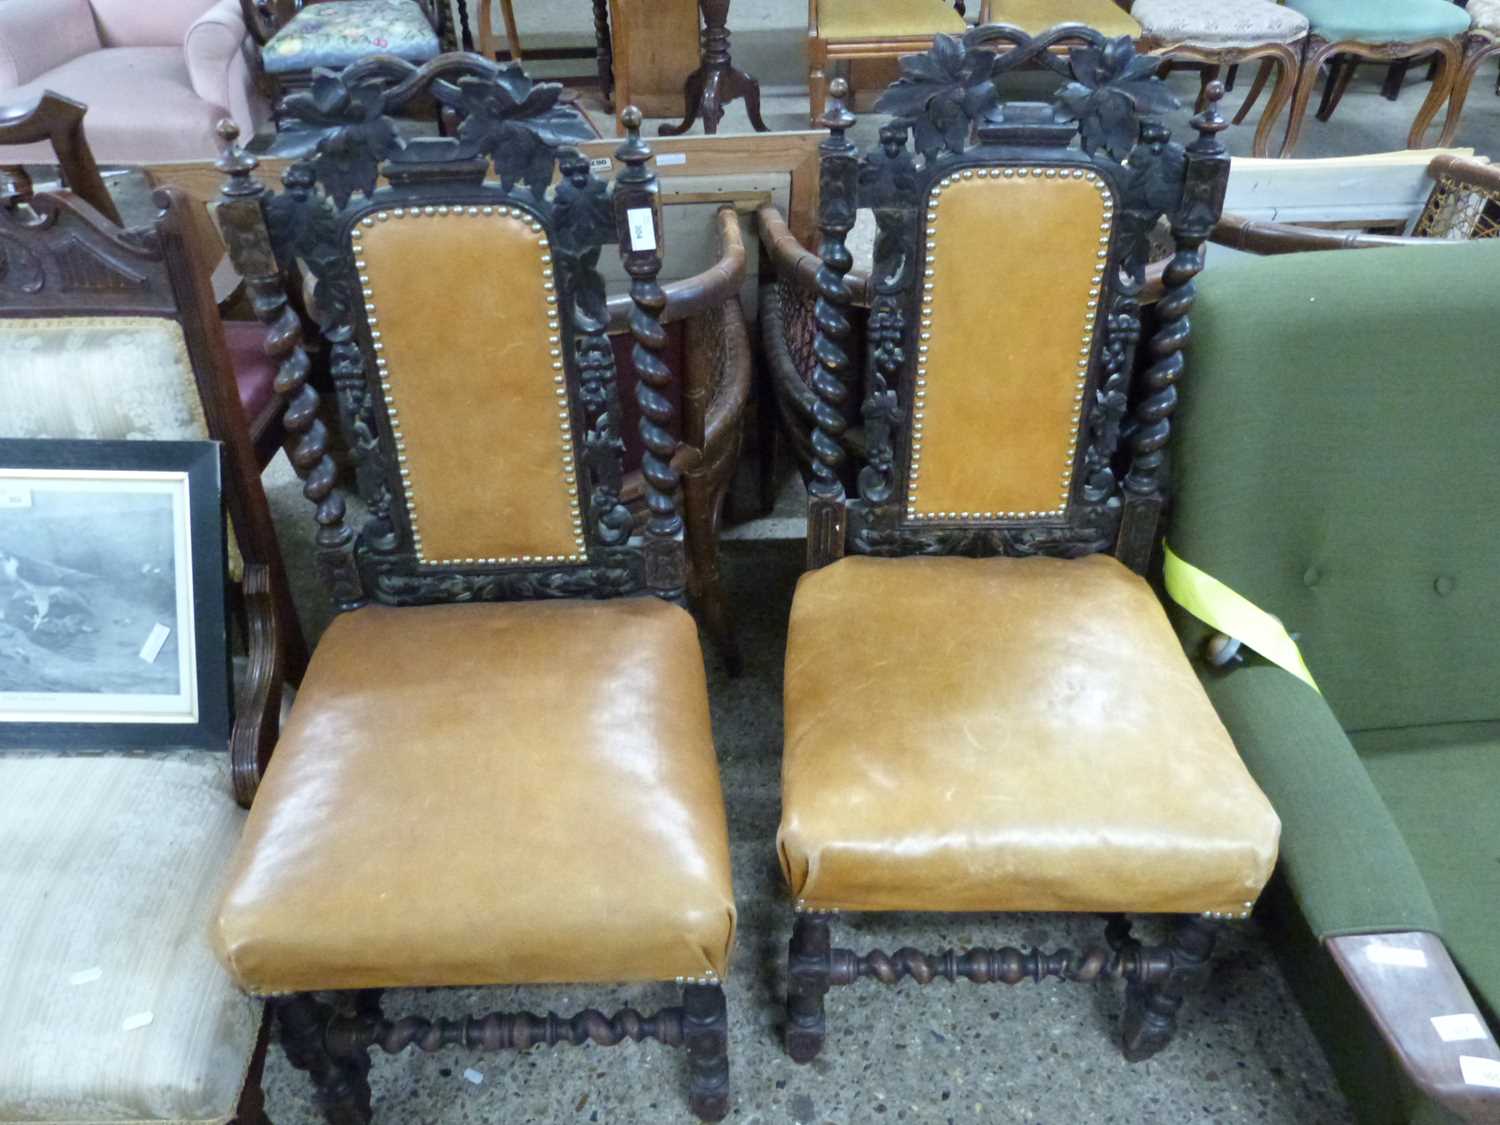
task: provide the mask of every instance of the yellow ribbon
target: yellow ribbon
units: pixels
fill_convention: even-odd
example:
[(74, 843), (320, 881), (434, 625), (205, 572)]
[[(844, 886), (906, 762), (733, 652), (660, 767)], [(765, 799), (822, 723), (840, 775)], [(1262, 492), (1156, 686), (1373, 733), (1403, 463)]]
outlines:
[(1279, 620), (1263, 610), (1217, 579), (1181, 559), (1169, 546), (1165, 544), (1164, 579), (1168, 595), (1185, 610), (1214, 629), (1241, 642), (1266, 659), (1318, 690), (1296, 643)]

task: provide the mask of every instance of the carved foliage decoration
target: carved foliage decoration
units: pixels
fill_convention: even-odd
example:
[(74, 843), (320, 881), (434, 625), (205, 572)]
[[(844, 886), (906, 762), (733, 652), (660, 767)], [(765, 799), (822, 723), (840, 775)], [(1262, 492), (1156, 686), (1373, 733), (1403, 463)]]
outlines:
[[(621, 413), (599, 261), (602, 245), (616, 237), (608, 185), (594, 177), (588, 161), (568, 145), (595, 136), (579, 111), (560, 102), (561, 86), (534, 82), (515, 65), (499, 66), (476, 56), (448, 55), (420, 67), (382, 56), (336, 72), (318, 71), (309, 90), (288, 96), (283, 105), (284, 129), (295, 160), (284, 175), (284, 190), (264, 199), (267, 224), (279, 263), (300, 265), (312, 276), (314, 311), (325, 339), (340, 412), (368, 517), (359, 549), (373, 595), (386, 602), (463, 601), (614, 593), (641, 587), (641, 565), (591, 551), (588, 566), (472, 573), (420, 566), (399, 515), (400, 484), (392, 464), (395, 444), (382, 412), (372, 362), (358, 330), (363, 305), (361, 264), (346, 232), (372, 208), (505, 205), (546, 231), (551, 242), (568, 381), (581, 421), (580, 491), (587, 498), (589, 538), (604, 552), (628, 544), (634, 526), (621, 497), (624, 445), (619, 432)], [(404, 139), (392, 114), (427, 92), (443, 106), (447, 137)]]
[[(1124, 433), (1154, 471), (1186, 327), (1181, 307), (1192, 299), (1187, 287), (1200, 257), (1194, 239), (1206, 237), (1222, 203), (1223, 151), (1213, 136), (1223, 126), (1213, 109), (1193, 121), (1201, 139), (1188, 149), (1173, 141), (1159, 117), (1179, 104), (1155, 73), (1159, 60), (1137, 55), (1129, 38), (1110, 40), (1080, 25), (1066, 25), (1033, 38), (1014, 28), (987, 25), (960, 37), (938, 36), (929, 52), (901, 59), (902, 76), (877, 100), (876, 109), (894, 117), (880, 132), (880, 147), (858, 163), (858, 204), (873, 209), (877, 227), (863, 407), (867, 460), (859, 476), (860, 498), (849, 506), (849, 536), (852, 549), (879, 554), (1078, 554), (1111, 548), (1122, 511), (1117, 460)], [(937, 180), (978, 164), (1049, 161), (1076, 165), (1085, 157), (1110, 184), (1116, 197), (1114, 233), (1092, 380), (1082, 419), (1081, 461), (1065, 527), (964, 527), (923, 531), (903, 527), (899, 515), (901, 429), (911, 405), (900, 402), (921, 341), (913, 320), (925, 194)], [(1173, 330), (1151, 344), (1164, 373), (1152, 381), (1152, 409), (1133, 430), (1126, 424), (1130, 375), (1141, 330), (1138, 301), (1152, 233), (1165, 216), (1178, 236), (1180, 268), (1169, 272), (1166, 308)], [(996, 78), (1024, 64), (1051, 70), (1062, 79), (1051, 107), (999, 103)], [(852, 122), (839, 104), (830, 117), (833, 145)], [(836, 328), (839, 311), (830, 300), (819, 315), (820, 327)], [(836, 270), (841, 246), (825, 247), (824, 260)], [(1131, 488), (1155, 488), (1155, 471), (1148, 482), (1136, 471)], [(824, 146), (825, 179), (840, 154)], [(843, 223), (842, 198), (834, 197), (834, 226)], [(837, 334), (824, 330), (818, 344), (837, 343)]]

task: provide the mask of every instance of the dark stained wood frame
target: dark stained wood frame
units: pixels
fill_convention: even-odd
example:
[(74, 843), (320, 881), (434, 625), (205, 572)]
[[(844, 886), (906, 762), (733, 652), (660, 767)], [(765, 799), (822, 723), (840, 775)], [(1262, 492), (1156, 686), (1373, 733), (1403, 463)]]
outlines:
[[(84, 121), (87, 106), (52, 91), (45, 91), (29, 104), (0, 108), (0, 145), (24, 144), (49, 140), (56, 155), (64, 186), (114, 224), (120, 225), (121, 218), (100, 174), (85, 136)], [(14, 164), (4, 169), (15, 185), (13, 191), (23, 194), (30, 191), (30, 183), (23, 168)]]
[[(347, 67), (320, 96), (290, 94), (283, 112), (311, 137), (305, 154), (286, 169), (284, 192), (272, 193), (254, 177), (256, 161), (232, 144), (219, 164), (228, 177), (218, 214), (232, 260), (246, 282), (256, 314), (271, 332), (296, 467), (317, 516), (318, 569), (339, 610), (377, 601), (398, 605), (640, 593), (681, 602), (688, 577), (670, 392), (675, 375), (664, 360), (666, 293), (658, 283), (663, 232), (650, 149), (639, 139), (640, 113), (631, 106), (622, 115), (629, 134), (615, 154), (621, 165), (611, 192), (569, 141), (593, 135), (576, 111), (558, 103), (559, 85), (534, 83), (517, 67), (455, 52), (419, 68), (385, 56)], [(353, 234), (377, 213), (414, 209), (507, 208), (547, 233), (552, 246), (562, 361), (587, 548), (583, 563), (420, 564), (403, 498), (396, 443), (382, 397), (378, 355), (363, 310)], [(282, 1043), (292, 1064), (312, 1076), (323, 1115), (337, 1125), (370, 1122), (369, 1048), (395, 1053), (413, 1044), (426, 1052), (457, 1044), (485, 1050), (524, 1049), (537, 1043), (612, 1044), (646, 1038), (688, 1049), (691, 1107), (703, 1120), (719, 1120), (729, 1111), (727, 1020), (723, 988), (713, 976), (683, 981), (683, 1003), (647, 1017), (629, 1008), (608, 1017), (590, 1009), (570, 1018), (496, 1013), (474, 1020), (385, 1019), (375, 991), (357, 993), (354, 1015), (339, 1015), (309, 992), (276, 1000)], [(641, 475), (645, 514), (641, 529), (623, 502), (623, 444), (615, 428), (619, 409), (603, 284), (595, 265), (604, 242), (617, 242), (631, 284), (629, 313), (644, 452)], [(356, 482), (370, 517), (358, 534), (345, 521), (345, 510), (296, 314), (289, 307), (283, 283), (291, 263), (300, 261), (315, 282), (320, 332), (330, 343), (340, 422), (356, 464)], [(442, 106), (449, 136), (402, 141), (390, 115), (429, 94)], [(643, 208), (654, 215), (654, 246), (633, 245), (628, 215)], [(712, 282), (681, 299), (684, 310), (720, 294)]]
[(124, 231), (68, 192), (9, 198), (0, 210), (0, 253), (7, 261), (0, 273), (0, 317), (157, 315), (181, 324), (210, 436), (224, 449), (224, 499), (245, 566), (242, 588), (249, 666), (236, 691), (234, 722), (229, 745), (236, 800), (248, 808), (277, 735), (283, 681), (300, 682), (306, 651), (256, 462), (245, 425), (209, 283), (209, 270), (196, 253), (187, 198), (168, 188), (152, 196), (161, 213), (152, 227)]
[[(845, 136), (855, 121), (842, 102), (848, 87), (836, 79), (822, 153), (821, 244), (815, 276), (816, 300), (807, 567), (821, 568), (849, 551), (877, 555), (1079, 555), (1112, 550), (1129, 567), (1144, 572), (1155, 544), (1163, 496), (1161, 476), (1203, 247), (1222, 209), (1230, 162), (1217, 135), (1228, 125), (1216, 111), (1224, 88), (1215, 80), (1206, 88), (1206, 107), (1192, 122), (1198, 138), (1186, 147), (1174, 142), (1158, 115), (1176, 104), (1149, 59), (1138, 59), (1128, 37), (1112, 41), (1074, 24), (1036, 36), (995, 24), (936, 40), (925, 66), (908, 68), (875, 106), (895, 119), (881, 130), (880, 148), (862, 157)], [(1099, 175), (1113, 198), (1116, 215), (1108, 243), (1068, 503), (1056, 517), (910, 519), (905, 515), (911, 433), (918, 413), (926, 203), (931, 192), (955, 180), (1016, 167)], [(890, 985), (903, 979), (990, 982), (1121, 979), (1127, 983), (1122, 1039), (1127, 1060), (1147, 1059), (1169, 1044), (1184, 997), (1206, 974), (1222, 914), (1185, 915), (1162, 946), (1143, 947), (1121, 915), (1110, 919), (1103, 946), (1082, 953), (984, 949), (860, 954), (831, 946), (830, 915), (799, 906), (789, 949), (785, 1047), (796, 1062), (816, 1057), (825, 1039), (824, 996), (830, 988), (870, 977)], [(870, 298), (863, 393), (864, 453), (852, 499), (846, 494), (848, 402), (856, 380), (849, 353), (850, 255), (844, 241), (860, 204), (874, 208), (878, 230), (872, 281), (861, 282)], [(1151, 232), (1166, 217), (1176, 249), (1163, 274), (1164, 289), (1128, 436), (1123, 438)], [(1023, 65), (1042, 65), (1065, 79), (1056, 104), (998, 104), (994, 76)], [(922, 163), (906, 152), (909, 133)], [(1057, 52), (1063, 42), (1076, 44), (1066, 58)]]

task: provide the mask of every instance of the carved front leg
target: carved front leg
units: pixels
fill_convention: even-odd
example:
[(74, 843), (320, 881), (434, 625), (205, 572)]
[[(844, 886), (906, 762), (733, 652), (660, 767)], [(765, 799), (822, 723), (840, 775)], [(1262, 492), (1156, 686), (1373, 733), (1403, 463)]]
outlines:
[(282, 1046), (291, 1064), (311, 1077), (317, 1089), (316, 1100), (328, 1125), (369, 1125), (372, 1119), (371, 1094), (367, 1079), (370, 1062), (367, 1050), (348, 1041), (347, 1037), (329, 1035), (334, 1010), (310, 994), (295, 994), (275, 1002)]
[(789, 948), (787, 996), (787, 1021), (783, 1041), (788, 1054), (796, 1063), (808, 1063), (820, 1053), (826, 1036), (824, 998), (831, 985), (831, 940), (827, 917), (819, 914), (798, 914)]
[(1170, 958), (1171, 967), (1163, 976), (1146, 985), (1133, 978), (1127, 983), (1125, 1011), (1122, 1022), (1122, 1045), (1126, 1061), (1139, 1062), (1154, 1056), (1169, 1044), (1176, 1030), (1177, 1015), (1188, 992), (1199, 988), (1206, 979), (1218, 929), (1217, 923), (1195, 915), (1184, 918), (1167, 942), (1165, 950)]
[(692, 1110), (703, 1121), (720, 1121), (728, 1114), (730, 1100), (726, 1002), (721, 985), (690, 984), (684, 987), (683, 1037), (690, 1059), (691, 1078), (689, 1099)]

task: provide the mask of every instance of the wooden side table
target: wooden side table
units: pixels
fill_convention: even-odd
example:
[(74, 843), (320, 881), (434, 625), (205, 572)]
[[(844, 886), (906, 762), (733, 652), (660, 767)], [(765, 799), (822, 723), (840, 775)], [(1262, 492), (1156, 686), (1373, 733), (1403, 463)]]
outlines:
[(684, 120), (676, 126), (661, 125), (658, 131), (661, 136), (679, 136), (691, 129), (698, 117), (702, 117), (706, 134), (715, 134), (724, 114), (724, 106), (739, 98), (744, 98), (752, 127), (761, 132), (769, 131), (761, 116), (759, 80), (733, 66), (730, 51), (730, 34), (727, 23), (731, 0), (699, 0), (704, 26), (701, 42), (701, 64), (686, 81), (683, 91), (686, 105)]

